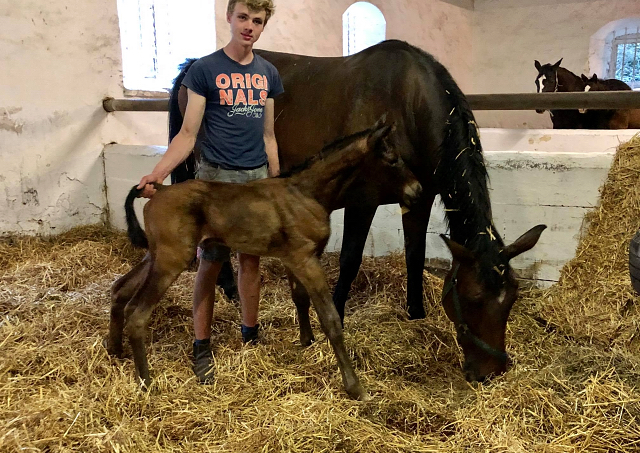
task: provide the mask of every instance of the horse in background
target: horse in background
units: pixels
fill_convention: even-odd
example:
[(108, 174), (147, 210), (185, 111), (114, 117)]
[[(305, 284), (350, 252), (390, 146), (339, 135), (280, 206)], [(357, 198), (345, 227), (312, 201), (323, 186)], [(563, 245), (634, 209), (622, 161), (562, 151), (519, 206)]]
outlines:
[[(439, 194), (445, 206), (451, 235), (446, 242), (453, 256), (452, 267), (445, 280), (447, 288), (441, 301), (450, 320), (455, 324), (465, 359), (463, 369), (468, 380), (479, 380), (505, 372), (509, 363), (505, 348), (506, 325), (510, 311), (517, 298), (518, 283), (508, 261), (534, 246), (545, 226), (538, 224), (507, 247), (493, 224), (485, 164), (477, 125), (467, 100), (447, 70), (429, 54), (405, 42), (390, 39), (347, 57), (314, 57), (259, 50), (254, 51), (276, 66), (281, 76), (285, 92), (275, 100), (275, 131), (278, 144), (281, 169), (285, 172), (319, 151), (319, 146), (368, 127), (385, 112), (396, 127), (393, 146), (423, 187), (422, 195), (402, 217), (407, 274), (407, 311), (411, 319), (424, 318), (423, 283), (427, 228), (434, 198)], [(374, 176), (360, 178), (351, 185), (336, 209), (344, 207), (344, 226), (340, 260), (340, 274), (332, 299), (342, 319), (348, 294), (359, 269), (368, 232), (378, 205), (402, 202), (397, 195), (398, 182), (388, 172), (380, 171)], [(172, 99), (185, 99), (186, 88), (176, 83)], [(293, 300), (306, 297), (292, 286)], [(181, 110), (171, 101), (170, 115)]]
[[(640, 128), (640, 109), (614, 109), (610, 110), (590, 110), (589, 113), (593, 115), (590, 118), (592, 128), (601, 129), (631, 129)], [(595, 91), (632, 91), (631, 87), (624, 82), (617, 79), (599, 79), (595, 73), (590, 78), (581, 73), (581, 78), (585, 85), (584, 92)]]
[[(533, 61), (538, 73), (535, 82), (538, 93), (547, 92), (580, 92), (585, 90), (585, 84), (581, 78), (572, 72), (560, 66), (562, 58), (554, 64), (549, 63), (541, 65), (538, 60)], [(584, 114), (578, 110), (566, 110), (550, 110), (550, 115), (554, 129), (584, 129), (589, 128), (587, 119)], [(541, 114), (546, 111), (537, 109), (536, 112)]]

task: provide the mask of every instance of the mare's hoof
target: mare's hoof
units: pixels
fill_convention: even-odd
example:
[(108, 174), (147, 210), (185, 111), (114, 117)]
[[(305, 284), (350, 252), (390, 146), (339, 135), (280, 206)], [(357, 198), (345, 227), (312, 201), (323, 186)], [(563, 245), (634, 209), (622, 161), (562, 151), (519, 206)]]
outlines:
[(110, 356), (120, 359), (122, 359), (124, 356), (122, 345), (118, 347), (114, 347), (109, 345), (109, 343), (108, 338), (104, 338), (102, 342), (102, 344), (105, 348)]
[(426, 314), (424, 310), (423, 308), (423, 310), (411, 311), (408, 312), (409, 320), (415, 320), (422, 319), (426, 318)]
[(301, 337), (301, 344), (303, 347), (307, 347), (312, 345), (313, 342), (315, 342), (315, 338), (312, 334), (311, 337), (307, 339), (302, 339)]

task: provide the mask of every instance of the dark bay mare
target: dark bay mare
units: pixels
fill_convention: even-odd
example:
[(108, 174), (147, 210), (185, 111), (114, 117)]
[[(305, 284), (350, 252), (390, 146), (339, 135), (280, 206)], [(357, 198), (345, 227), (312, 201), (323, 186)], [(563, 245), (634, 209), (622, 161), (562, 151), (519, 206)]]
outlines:
[[(562, 58), (554, 64), (547, 64), (541, 65), (538, 60), (534, 61), (535, 68), (539, 71), (535, 81), (538, 93), (545, 92), (571, 92), (584, 91), (585, 85), (581, 78), (572, 72), (560, 66)], [(576, 110), (550, 110), (550, 114), (554, 129), (585, 129), (589, 126), (586, 114)], [(545, 110), (536, 110), (537, 113), (544, 113)]]
[[(640, 128), (640, 109), (617, 109), (613, 110), (595, 110), (591, 112), (598, 115), (595, 117), (596, 121), (594, 127), (602, 129), (617, 129)], [(617, 79), (601, 79), (597, 77), (597, 74), (593, 74), (590, 78), (581, 73), (581, 78), (585, 85), (585, 91), (632, 91), (631, 87), (624, 82)]]
[[(479, 381), (492, 374), (500, 374), (506, 370), (505, 334), (507, 318), (516, 297), (518, 285), (509, 265), (509, 259), (533, 247), (545, 226), (536, 226), (507, 248), (493, 225), (485, 165), (476, 122), (465, 97), (446, 69), (429, 54), (404, 42), (391, 40), (378, 44), (349, 57), (314, 57), (266, 51), (255, 51), (275, 65), (282, 77), (285, 93), (275, 100), (275, 129), (282, 169), (286, 171), (317, 152), (323, 144), (365, 128), (385, 112), (397, 127), (394, 139), (396, 150), (423, 186), (422, 196), (402, 218), (407, 268), (407, 305), (410, 319), (424, 318), (423, 275), (427, 226), (434, 198), (439, 193), (445, 205), (451, 237), (447, 242), (453, 256), (453, 266), (446, 280), (451, 289), (445, 292), (443, 303), (448, 316), (456, 325), (465, 357), (466, 378)], [(343, 239), (340, 258), (340, 275), (332, 298), (342, 319), (349, 288), (358, 273), (367, 234), (378, 205), (399, 203), (397, 184), (381, 170), (378, 174), (358, 179), (347, 190), (339, 207), (345, 207)], [(186, 89), (180, 85), (189, 64), (176, 79), (170, 105), (170, 132), (175, 135), (181, 123), (179, 104), (186, 105)], [(178, 181), (189, 176), (190, 162), (174, 175)]]
[(293, 299), (297, 306), (302, 344), (310, 344), (313, 339), (309, 317), (309, 297), (313, 303), (322, 327), (333, 347), (347, 392), (352, 398), (367, 399), (367, 393), (360, 384), (344, 345), (340, 319), (336, 310), (318, 258), (330, 236), (330, 212), (343, 203), (344, 191), (360, 178), (375, 177), (382, 166), (397, 183), (394, 195), (408, 205), (421, 193), (420, 185), (394, 148), (386, 144), (393, 141), (392, 127), (379, 123), (375, 127), (337, 141), (325, 149), (321, 155), (287, 177), (274, 178), (240, 184), (193, 180), (169, 186), (156, 185), (157, 192), (144, 208), (145, 232), (141, 228), (133, 208), (134, 199), (143, 191), (133, 186), (126, 200), (125, 206), (129, 237), (134, 245), (149, 248), (144, 260), (113, 284), (109, 335), (107, 343), (108, 352), (119, 357), (122, 353), (123, 330), (126, 323), (137, 373), (146, 387), (151, 383), (145, 348), (146, 328), (154, 307), (172, 283), (190, 264), (194, 257), (196, 246), (203, 241), (225, 245), (245, 253), (279, 258), (287, 269), (293, 291), (304, 296)]

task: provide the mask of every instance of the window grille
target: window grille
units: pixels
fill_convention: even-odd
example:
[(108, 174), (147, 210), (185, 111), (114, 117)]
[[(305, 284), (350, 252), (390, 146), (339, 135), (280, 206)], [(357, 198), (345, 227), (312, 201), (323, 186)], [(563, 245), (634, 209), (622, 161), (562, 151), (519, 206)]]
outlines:
[(367, 2), (360, 1), (353, 4), (347, 9), (343, 15), (343, 56), (351, 55), (380, 42), (386, 38), (386, 22), (382, 13), (377, 7)]

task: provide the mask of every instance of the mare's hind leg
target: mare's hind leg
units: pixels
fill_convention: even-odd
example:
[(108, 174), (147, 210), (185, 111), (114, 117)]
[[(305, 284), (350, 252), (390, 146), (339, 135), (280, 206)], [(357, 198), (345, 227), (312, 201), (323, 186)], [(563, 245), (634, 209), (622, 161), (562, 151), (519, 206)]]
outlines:
[(344, 209), (344, 225), (342, 246), (340, 256), (340, 271), (339, 278), (334, 291), (333, 301), (342, 322), (344, 319), (344, 314), (345, 306), (351, 286), (357, 275), (362, 262), (362, 257), (365, 244), (368, 233), (377, 208), (377, 206), (349, 206)]
[(293, 300), (296, 306), (300, 332), (300, 341), (302, 346), (309, 346), (315, 339), (312, 330), (309, 316), (310, 298), (308, 293), (304, 286), (287, 267), (287, 274)]
[(146, 329), (153, 309), (169, 287), (182, 271), (188, 267), (192, 257), (188, 256), (181, 260), (179, 256), (171, 256), (166, 252), (162, 257), (158, 255), (152, 263), (144, 281), (130, 302), (126, 305), (125, 316), (127, 323), (128, 337), (132, 348), (137, 375), (143, 380), (143, 384), (148, 387), (150, 383), (150, 378), (145, 346)]
[(429, 198), (414, 205), (411, 210), (405, 213), (402, 217), (405, 247), (405, 257), (407, 272), (407, 308), (410, 319), (423, 319), (426, 315), (423, 303), (423, 276), (425, 257), (426, 235), (430, 214), (431, 207), (435, 197), (429, 197)]
[(369, 396), (360, 383), (345, 347), (340, 318), (332, 300), (329, 288), (319, 261), (316, 257), (312, 256), (298, 261), (285, 263), (305, 287), (310, 295), (321, 324), (323, 330), (329, 339), (337, 359), (346, 391), (353, 399), (367, 400)]
[(238, 293), (237, 283), (234, 274), (233, 268), (230, 261), (224, 261), (218, 275), (217, 285), (221, 287), (229, 300), (236, 300), (237, 302), (239, 296)]
[(105, 345), (109, 354), (117, 357), (121, 357), (123, 352), (123, 347), (122, 343), (124, 323), (124, 310), (126, 305), (132, 298), (136, 291), (141, 286), (150, 267), (150, 255), (147, 253), (141, 262), (134, 267), (126, 274), (121, 277), (112, 285), (111, 292), (111, 306), (110, 315), (109, 332)]

